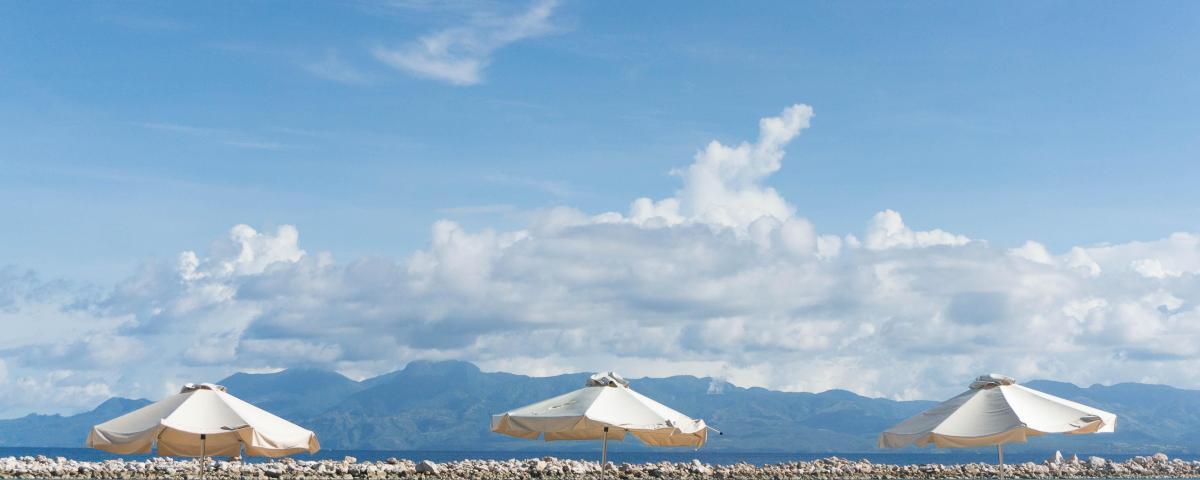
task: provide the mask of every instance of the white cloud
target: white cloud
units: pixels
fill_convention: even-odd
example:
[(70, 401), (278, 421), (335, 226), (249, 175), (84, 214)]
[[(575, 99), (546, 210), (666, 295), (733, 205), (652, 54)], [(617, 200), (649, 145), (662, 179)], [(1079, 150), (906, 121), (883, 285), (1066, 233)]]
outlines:
[(1054, 259), (1045, 246), (1033, 240), (1027, 242), (1020, 247), (1011, 249), (1008, 252), (1011, 256), (1024, 259), (1036, 263), (1047, 265), (1054, 265)]
[(295, 263), (307, 253), (298, 246), (299, 233), (295, 227), (288, 225), (278, 227), (274, 235), (261, 234), (248, 225), (238, 225), (231, 229), (228, 240), (218, 244), (216, 248), (218, 257), (211, 260), (210, 264), (201, 265), (197, 267), (208, 271), (201, 275), (213, 275), (222, 276), (255, 274), (260, 273), (270, 266), (277, 263)]
[(938, 229), (927, 231), (914, 231), (905, 225), (900, 214), (889, 209), (878, 213), (871, 219), (864, 242), (866, 248), (874, 250), (881, 250), (893, 248), (917, 248), (935, 246), (957, 246), (967, 244), (970, 240), (966, 236), (952, 234)]
[[(781, 166), (785, 148), (813, 118), (811, 108), (799, 104), (761, 122), (757, 140), (731, 147), (711, 142), (678, 174), (683, 184), (672, 197), (634, 200), (628, 212), (589, 213), (565, 206), (533, 213), (525, 229), (471, 231), (447, 219), (433, 224), (428, 246), (401, 259), (366, 258), (337, 263), (327, 254), (306, 252), (296, 228), (285, 226), (262, 232), (241, 224), (205, 252), (184, 252), (177, 259), (149, 264), (99, 298), (12, 270), (0, 277), (0, 315), (5, 319), (36, 317), (38, 326), (1, 345), (7, 379), (0, 377), (0, 392), (21, 382), (52, 393), (56, 388), (101, 394), (98, 383), (121, 395), (156, 397), (180, 382), (217, 379), (235, 370), (261, 370), (308, 363), (362, 376), (390, 371), (415, 358), (458, 358), (477, 362), (486, 368), (538, 374), (615, 369), (632, 376), (678, 374), (714, 375), (737, 384), (807, 390), (836, 388), (901, 398), (933, 398), (956, 392), (977, 373), (994, 371), (1079, 382), (1154, 381), (1198, 388), (1200, 375), (1193, 367), (1200, 358), (1200, 236), (1180, 233), (1158, 241), (1076, 247), (1057, 253), (1034, 241), (1008, 250), (939, 229), (914, 230), (893, 210), (880, 211), (855, 235), (824, 234), (766, 182)], [(52, 397), (45, 410), (73, 410), (88, 405), (79, 398)], [(4, 398), (7, 414), (36, 407), (32, 400)], [(142, 355), (126, 357), (96, 347), (109, 344)]]
[(1169, 277), (1178, 277), (1182, 273), (1174, 271), (1167, 270), (1159, 260), (1151, 258), (1133, 260), (1130, 265), (1133, 270), (1144, 277), (1161, 279)]
[(1103, 245), (1087, 249), (1088, 256), (1107, 268), (1122, 268), (1140, 260), (1150, 259), (1161, 263), (1167, 271), (1193, 274), (1200, 273), (1200, 235), (1192, 233), (1175, 233), (1163, 239), (1143, 242), (1134, 242), (1118, 245)]
[(287, 365), (299, 365), (312, 363), (325, 364), (334, 362), (342, 356), (342, 349), (340, 345), (291, 339), (252, 339), (242, 342), (239, 348), (243, 349), (246, 354), (252, 356), (262, 355), (277, 359)]
[(1068, 266), (1089, 276), (1098, 276), (1102, 270), (1100, 266), (1091, 256), (1088, 250), (1080, 247), (1073, 247), (1068, 254), (1065, 260)]
[(554, 31), (550, 18), (556, 6), (555, 0), (537, 0), (524, 12), (511, 16), (487, 15), (475, 15), (469, 23), (431, 33), (398, 48), (377, 47), (373, 52), (377, 59), (394, 68), (419, 76), (462, 86), (477, 84), (483, 82), (483, 71), (490, 62), (494, 52), (508, 45), (521, 40), (545, 35)]
[(762, 185), (762, 181), (781, 168), (785, 146), (809, 125), (814, 112), (810, 106), (798, 104), (787, 108), (778, 116), (765, 118), (760, 121), (759, 139), (754, 143), (744, 142), (731, 148), (714, 140), (696, 155), (693, 163), (685, 169), (673, 172), (683, 178), (683, 187), (674, 197), (658, 201), (642, 198), (635, 200), (631, 207), (630, 219), (641, 225), (675, 225), (686, 222), (701, 223), (743, 231), (763, 216), (783, 221), (792, 217), (795, 209), (774, 189)]
[(76, 409), (90, 408), (114, 395), (112, 390), (102, 378), (92, 375), (83, 375), (67, 370), (53, 370), (36, 376), (23, 376), (9, 379), (0, 390), (0, 403), (8, 405), (20, 405), (28, 408), (49, 406)]

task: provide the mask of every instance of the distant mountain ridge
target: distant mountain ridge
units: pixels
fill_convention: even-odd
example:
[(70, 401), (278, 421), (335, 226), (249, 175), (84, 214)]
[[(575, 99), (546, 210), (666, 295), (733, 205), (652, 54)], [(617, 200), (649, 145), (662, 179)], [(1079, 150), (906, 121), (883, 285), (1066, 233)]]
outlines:
[(59, 447), (81, 447), (92, 426), (149, 404), (150, 400), (140, 399), (130, 399), (115, 397), (103, 402), (91, 411), (69, 416), (30, 414), (24, 417), (0, 421), (0, 446)]
[[(400, 370), (358, 382), (335, 372), (313, 369), (292, 369), (266, 374), (237, 373), (219, 382), (241, 398), (316, 431), (324, 448), (388, 450), (569, 450), (595, 447), (584, 442), (562, 442), (549, 445), (494, 434), (489, 431), (490, 415), (581, 387), (588, 375), (583, 373), (541, 377), (482, 372), (472, 363), (452, 361), (439, 362), (417, 361)], [(677, 376), (631, 380), (631, 387), (693, 417), (702, 418), (725, 433), (711, 438), (707, 449), (731, 451), (824, 452), (874, 452), (877, 432), (935, 404), (930, 401), (901, 401), (865, 397), (841, 389), (817, 393), (771, 391), (763, 388), (744, 388), (710, 378)], [(1039, 390), (1118, 413), (1117, 434), (1070, 436), (1046, 436), (1005, 450), (1055, 450), (1096, 453), (1200, 452), (1200, 391), (1144, 384), (1080, 387), (1067, 383), (1037, 380), (1023, 384)], [(150, 403), (146, 400), (112, 398), (91, 411), (70, 416), (32, 414), (21, 418), (0, 421), (0, 446), (79, 447), (91, 426)], [(632, 439), (620, 448), (645, 448)]]
[(299, 369), (289, 369), (269, 374), (236, 373), (218, 382), (240, 398), (247, 399), (261, 408), (287, 418), (307, 418), (321, 413), (333, 407), (349, 396), (366, 388), (364, 384), (355, 381), (335, 372), (316, 369), (303, 368)]

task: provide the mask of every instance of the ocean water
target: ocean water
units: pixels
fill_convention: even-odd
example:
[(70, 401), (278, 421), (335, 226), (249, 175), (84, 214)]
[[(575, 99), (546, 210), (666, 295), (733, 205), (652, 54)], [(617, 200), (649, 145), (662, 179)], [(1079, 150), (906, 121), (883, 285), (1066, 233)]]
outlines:
[[(733, 452), (697, 450), (609, 450), (608, 460), (617, 463), (641, 463), (665, 461), (676, 462), (689, 462), (694, 459), (710, 464), (730, 464), (742, 462), (758, 465), (797, 461), (805, 461), (836, 456), (852, 460), (865, 459), (875, 463), (908, 465), (906, 464), (996, 463), (996, 451), (990, 449), (884, 453), (807, 453)], [(324, 450), (312, 455), (297, 455), (292, 458), (304, 460), (327, 459), (341, 459), (350, 455), (361, 461), (373, 461), (394, 458), (440, 462), (468, 459), (492, 459), (496, 460), (541, 458), (548, 456), (564, 459), (599, 461), (600, 453), (598, 448), (593, 452), (576, 450), (566, 451), (391, 451), (369, 450)], [(78, 448), (0, 447), (0, 457), (45, 455), (52, 458), (60, 456), (75, 460), (98, 461), (122, 458), (131, 460), (148, 458), (141, 455), (114, 455), (92, 449)], [(1054, 452), (1005, 452), (1005, 463), (1010, 464), (1029, 462), (1041, 463), (1052, 456)], [(1137, 455), (1131, 454), (1095, 454), (1109, 460), (1124, 461)], [(1171, 455), (1171, 459), (1200, 460), (1200, 455)], [(1084, 459), (1093, 454), (1080, 452), (1063, 452), (1066, 457), (1073, 453)], [(269, 460), (251, 457), (246, 460), (256, 462)], [(1142, 455), (1150, 455), (1156, 452), (1147, 452)]]

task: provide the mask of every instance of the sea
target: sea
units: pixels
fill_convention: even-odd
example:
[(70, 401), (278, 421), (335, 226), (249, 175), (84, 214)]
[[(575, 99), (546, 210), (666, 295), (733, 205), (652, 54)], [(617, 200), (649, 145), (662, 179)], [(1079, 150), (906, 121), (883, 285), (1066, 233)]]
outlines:
[[(995, 450), (867, 453), (794, 453), (709, 451), (703, 450), (675, 451), (643, 450), (625, 451), (609, 449), (608, 460), (615, 463), (690, 462), (695, 458), (706, 464), (731, 464), (743, 462), (755, 465), (762, 465), (798, 461), (807, 461), (835, 456), (852, 460), (866, 459), (873, 463), (906, 465), (921, 464), (995, 463), (997, 459)], [(598, 449), (594, 452), (576, 450), (566, 451), (544, 450), (495, 451), (381, 450), (322, 450), (315, 454), (296, 455), (291, 457), (300, 460), (342, 459), (349, 456), (361, 461), (378, 461), (390, 458), (409, 459), (414, 461), (429, 460), (437, 463), (467, 459), (491, 459), (496, 460), (550, 458), (598, 461), (601, 454)], [(93, 449), (79, 448), (17, 447), (0, 447), (0, 457), (38, 456), (61, 457), (83, 461), (99, 461), (117, 459), (131, 460), (149, 458), (144, 455), (115, 455)], [(1005, 464), (1015, 464), (1029, 462), (1041, 463), (1053, 456), (1054, 452), (1005, 452)], [(1095, 454), (1079, 452), (1062, 452), (1067, 458), (1073, 453), (1083, 460), (1093, 455), (1110, 460), (1122, 461), (1132, 458), (1136, 454)], [(1167, 452), (1170, 457), (1191, 461), (1200, 459), (1200, 455), (1192, 454), (1172, 455)], [(271, 461), (263, 458), (248, 457), (247, 462)], [(1156, 452), (1146, 452), (1141, 455), (1151, 455)]]

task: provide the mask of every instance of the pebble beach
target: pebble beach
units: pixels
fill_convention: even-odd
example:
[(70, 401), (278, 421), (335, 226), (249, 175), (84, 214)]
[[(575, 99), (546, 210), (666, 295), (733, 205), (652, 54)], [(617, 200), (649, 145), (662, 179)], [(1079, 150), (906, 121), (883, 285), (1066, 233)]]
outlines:
[[(600, 463), (549, 457), (521, 460), (465, 460), (440, 463), (391, 458), (383, 461), (361, 462), (352, 456), (339, 460), (303, 460), (287, 459), (250, 463), (223, 460), (209, 461), (204, 478), (219, 479), (249, 478), (268, 479), (378, 479), (401, 478), (456, 479), (535, 479), (558, 478), (596, 479), (604, 478), (757, 479), (811, 478), (830, 479), (959, 479), (997, 477), (998, 465), (978, 463), (961, 464), (891, 465), (833, 457), (810, 461), (789, 462), (759, 466), (749, 464), (709, 465), (696, 460), (688, 463), (609, 464), (602, 470)], [(98, 462), (76, 461), (62, 457), (24, 456), (0, 458), (0, 478), (44, 479), (53, 478), (108, 479), (199, 478), (198, 461), (161, 458), (134, 461), (112, 460)], [(1005, 476), (1011, 478), (1200, 478), (1200, 461), (1173, 460), (1161, 453), (1150, 456), (1140, 456), (1119, 463), (1099, 457), (1063, 459), (1058, 457), (1039, 463), (1029, 462), (1005, 466)]]

